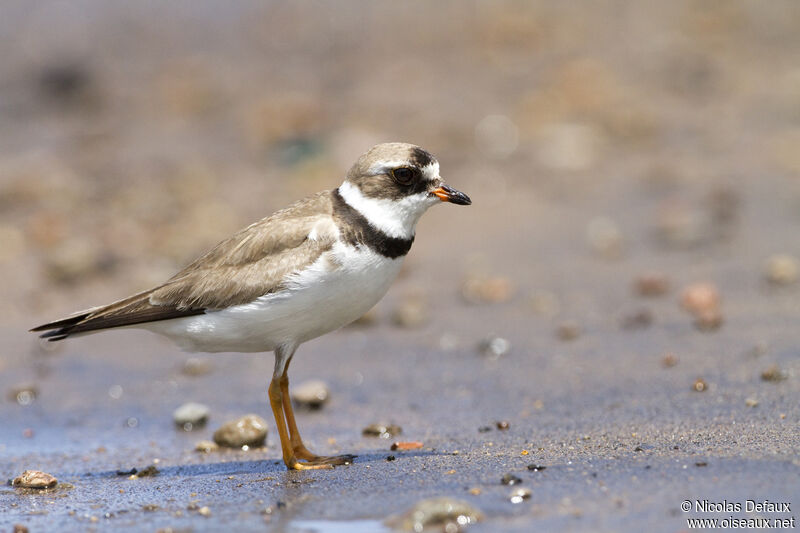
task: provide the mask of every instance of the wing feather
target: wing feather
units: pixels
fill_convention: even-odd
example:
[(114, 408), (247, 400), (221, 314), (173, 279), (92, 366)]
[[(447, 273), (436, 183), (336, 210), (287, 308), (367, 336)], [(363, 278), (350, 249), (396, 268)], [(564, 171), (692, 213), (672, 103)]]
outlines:
[(333, 211), (330, 192), (326, 191), (310, 197), (247, 227), (221, 243), (183, 269), (162, 285), (101, 307), (93, 308), (63, 319), (38, 326), (30, 331), (45, 331), (42, 337), (52, 340), (60, 340), (72, 334), (194, 315), (217, 309), (251, 302), (261, 296), (284, 289), (284, 281), (289, 275), (302, 269), (315, 261), (330, 248), (337, 237), (336, 227), (331, 218)]

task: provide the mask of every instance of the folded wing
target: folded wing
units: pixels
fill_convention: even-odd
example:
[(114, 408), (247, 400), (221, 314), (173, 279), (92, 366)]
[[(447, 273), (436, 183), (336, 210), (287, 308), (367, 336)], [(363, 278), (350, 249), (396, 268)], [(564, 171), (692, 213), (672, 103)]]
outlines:
[(44, 331), (41, 337), (54, 341), (79, 333), (201, 314), (207, 311), (248, 303), (263, 295), (283, 291), (286, 278), (317, 260), (335, 242), (337, 229), (332, 217), (332, 205), (330, 192), (323, 192), (296, 203), (291, 206), (245, 228), (216, 246), (161, 285), (107, 305), (86, 310), (66, 318), (38, 326), (30, 331)]

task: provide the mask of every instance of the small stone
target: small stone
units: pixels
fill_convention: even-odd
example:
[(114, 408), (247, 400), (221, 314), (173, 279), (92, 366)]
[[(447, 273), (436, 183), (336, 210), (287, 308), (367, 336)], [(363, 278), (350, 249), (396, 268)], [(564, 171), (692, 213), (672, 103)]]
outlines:
[(671, 353), (666, 353), (661, 359), (662, 366), (665, 368), (669, 368), (673, 367), (677, 365), (679, 360), (675, 354)]
[(696, 467), (706, 467), (708, 466), (708, 462), (704, 461), (699, 461), (695, 462), (695, 464)]
[(761, 379), (765, 381), (772, 382), (779, 382), (788, 379), (788, 373), (783, 370), (777, 365), (772, 365), (762, 371), (761, 375)]
[(160, 474), (160, 472), (155, 465), (149, 465), (135, 474), (135, 477), (139, 478), (148, 477), (152, 477), (156, 476)]
[(423, 443), (419, 441), (399, 441), (393, 443), (390, 448), (393, 451), (399, 450), (404, 451), (410, 450), (419, 449), (423, 447)]
[(724, 321), (721, 311), (717, 309), (710, 309), (699, 312), (695, 316), (694, 326), (700, 331), (709, 332), (719, 329)]
[(513, 485), (521, 483), (522, 479), (517, 476), (510, 473), (506, 473), (501, 479), (501, 483), (505, 485)]
[(565, 341), (569, 341), (577, 339), (581, 335), (580, 327), (574, 322), (570, 321), (566, 321), (559, 324), (556, 329), (556, 335), (560, 340)]
[(508, 278), (499, 276), (490, 276), (492, 277), (474, 275), (467, 278), (462, 285), (461, 290), (461, 295), (465, 301), (472, 304), (491, 303), (501, 303), (508, 302), (513, 297), (514, 291), (513, 285)]
[(292, 388), (292, 399), (295, 406), (303, 409), (312, 410), (320, 410), (329, 399), (330, 395), (330, 391), (328, 386), (323, 380), (309, 380), (300, 383)]
[(196, 357), (189, 357), (184, 363), (180, 371), (185, 375), (194, 377), (206, 375), (212, 372), (213, 368), (212, 364), (208, 361), (204, 359)]
[(116, 472), (117, 477), (118, 476), (131, 476), (135, 475), (138, 471), (138, 469), (134, 467), (127, 470), (122, 469), (118, 469)]
[(423, 297), (417, 295), (403, 299), (394, 310), (392, 316), (392, 322), (396, 325), (405, 328), (415, 328), (424, 324), (428, 318), (427, 305)]
[(198, 514), (199, 514), (204, 517), (210, 517), (211, 515), (211, 511), (209, 507), (207, 506), (202, 506), (197, 510)]
[(637, 294), (644, 297), (653, 297), (660, 296), (668, 292), (670, 287), (669, 277), (662, 273), (648, 273), (637, 277), (634, 283), (634, 289)]
[(469, 525), (484, 519), (482, 513), (464, 501), (444, 497), (428, 499), (420, 501), (404, 514), (387, 520), (387, 525), (394, 528), (412, 532), (434, 531), (456, 532)]
[(38, 395), (38, 389), (35, 385), (29, 384), (24, 384), (11, 388), (8, 394), (9, 400), (13, 401), (22, 406), (26, 406), (33, 403)]
[(509, 353), (511, 349), (511, 344), (506, 338), (495, 336), (489, 336), (482, 340), (479, 344), (478, 348), (481, 353), (489, 359), (494, 360)]
[(214, 442), (220, 446), (234, 448), (241, 448), (245, 446), (252, 447), (259, 447), (264, 445), (267, 435), (267, 425), (265, 420), (259, 416), (254, 414), (248, 414), (238, 419), (227, 422), (216, 431), (213, 436)]
[(637, 329), (643, 329), (648, 327), (652, 324), (654, 319), (652, 312), (647, 309), (641, 309), (623, 317), (621, 323), (621, 327), (628, 330)]
[(544, 465), (530, 464), (526, 466), (529, 471), (541, 471), (546, 469), (547, 467)]
[(511, 503), (516, 504), (522, 503), (525, 499), (526, 500), (530, 499), (532, 495), (532, 491), (530, 489), (523, 487), (518, 487), (511, 492), (509, 496)]
[(193, 402), (188, 402), (177, 408), (173, 413), (173, 417), (174, 423), (185, 431), (190, 431), (194, 429), (199, 428), (205, 425), (209, 417), (210, 409), (206, 406), (202, 404)]
[(796, 282), (800, 274), (800, 267), (798, 264), (798, 259), (788, 254), (775, 254), (768, 258), (765, 265), (765, 276), (768, 281), (776, 285), (788, 285)]
[(12, 532), (15, 533), (29, 533), (29, 531), (28, 527), (22, 524), (14, 524), (13, 527)]
[(498, 430), (507, 430), (511, 427), (508, 421), (499, 421), (495, 423)]
[(745, 402), (746, 406), (753, 408), (758, 406), (759, 405), (759, 401), (755, 398), (751, 397), (745, 398)]
[(703, 392), (707, 390), (708, 386), (704, 379), (700, 378), (697, 378), (694, 382), (692, 386), (692, 390), (699, 392)]
[(386, 461), (389, 462), (397, 460), (395, 459), (397, 458), (393, 455), (389, 455), (386, 457)]
[(680, 301), (683, 308), (695, 316), (712, 311), (718, 310), (720, 302), (719, 292), (714, 284), (705, 282), (692, 284), (688, 286), (682, 291)]
[(378, 423), (367, 425), (362, 431), (362, 435), (365, 436), (381, 438), (387, 439), (402, 433), (402, 428), (398, 425)]
[(469, 489), (469, 494), (476, 496), (480, 495), (482, 492), (482, 490), (481, 489), (477, 487), (474, 487)]
[(26, 470), (12, 481), (13, 486), (22, 488), (39, 489), (48, 489), (56, 486), (58, 480), (53, 476), (45, 472), (34, 470)]
[(598, 217), (591, 220), (586, 227), (586, 239), (589, 246), (595, 253), (603, 257), (608, 258), (615, 259), (620, 257), (624, 250), (624, 242), (622, 232), (616, 222), (609, 218), (605, 217)]
[(195, 446), (195, 451), (202, 453), (209, 453), (217, 451), (219, 447), (215, 442), (207, 440), (200, 440)]

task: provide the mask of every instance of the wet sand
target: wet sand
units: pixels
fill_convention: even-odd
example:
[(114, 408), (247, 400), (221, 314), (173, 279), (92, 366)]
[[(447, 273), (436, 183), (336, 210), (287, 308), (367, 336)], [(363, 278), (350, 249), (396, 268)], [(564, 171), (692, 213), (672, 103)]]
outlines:
[[(500, 9), (452, 19), (433, 11), (409, 49), (379, 38), (381, 28), (395, 37), (395, 26), (373, 28), (369, 53), (352, 41), (351, 25), (322, 10), (297, 32), (311, 47), (278, 60), (281, 43), (255, 32), (249, 47), (236, 38), (206, 43), (202, 29), (251, 27), (240, 20), (255, 11), (264, 27), (300, 20), (304, 10), (267, 13), (241, 4), (232, 19), (202, 10), (159, 60), (152, 49), (182, 17), (172, 12), (118, 72), (107, 66), (123, 53), (125, 33), (101, 32), (109, 50), (79, 56), (91, 73), (91, 90), (62, 109), (28, 87), (40, 63), (21, 53), (3, 61), (7, 80), (0, 132), (4, 139), (0, 234), (4, 236), (0, 373), (0, 473), (9, 480), (29, 468), (53, 473), (62, 485), (42, 493), (0, 486), (0, 528), (152, 530), (371, 530), (424, 498), (444, 496), (465, 500), (485, 516), (468, 531), (686, 531), (686, 518), (729, 516), (680, 510), (683, 500), (791, 502), (792, 513), (732, 514), (789, 519), (800, 505), (798, 339), (800, 283), (775, 284), (766, 280), (765, 261), (777, 253), (799, 256), (800, 186), (797, 153), (797, 32), (791, 32), (792, 3), (774, 3), (767, 11), (745, 2), (710, 16), (699, 7), (681, 3), (657, 13), (631, 8), (612, 21), (598, 6), (581, 13), (545, 5), (516, 18)], [(475, 201), (471, 207), (438, 206), (424, 217), (403, 274), (366, 325), (355, 325), (301, 346), (290, 370), (292, 383), (322, 378), (332, 391), (321, 411), (297, 413), (300, 431), (315, 452), (358, 454), (354, 464), (330, 471), (286, 472), (265, 397), (273, 355), (187, 355), (147, 332), (123, 331), (78, 338), (44, 350), (27, 327), (148, 287), (232, 231), (310, 192), (333, 186), (357, 152), (386, 136), (415, 141), (439, 155), (445, 178)], [(201, 454), (193, 448), (225, 421), (255, 412), (271, 423), (266, 448)], [(702, 332), (679, 303), (684, 288), (704, 280), (719, 289), (722, 325)], [(517, 145), (488, 146), (475, 125), (491, 114), (503, 114), (517, 127)], [(211, 407), (208, 425), (187, 433), (175, 427), (171, 412), (189, 400)], [(632, 287), (647, 272), (663, 272), (669, 285), (661, 296), (642, 297)], [(359, 79), (351, 84), (331, 67), (322, 67), (324, 84), (302, 88), (310, 66), (331, 62)], [(362, 428), (383, 420), (403, 427), (397, 439), (364, 438)], [(398, 326), (392, 316), (411, 300), (425, 317), (415, 328)], [(532, 498), (513, 505), (503, 475), (515, 474)], [(510, 342), (509, 351), (495, 358), (481, 352), (481, 343), (492, 334)], [(408, 71), (439, 74), (408, 92), (398, 85)], [(210, 362), (210, 373), (192, 377), (180, 371), (189, 356)], [(419, 451), (390, 451), (392, 440), (422, 441)], [(156, 464), (158, 475), (133, 479), (120, 473)], [(472, 79), (471, 91), (455, 103), (443, 97)], [(121, 27), (118, 14), (100, 10), (110, 29)], [(273, 133), (272, 120), (293, 131), (290, 140)], [(0, 34), (11, 43), (20, 38), (7, 23)], [(379, 66), (398, 53), (404, 69)], [(264, 122), (250, 122), (260, 105), (268, 108)], [(15, 394), (28, 383), (35, 387), (35, 398)], [(615, 36), (641, 37), (639, 50)], [(35, 28), (21, 4), (11, 11)], [(398, 11), (395, 23), (413, 21), (412, 12)], [(460, 35), (459, 23), (474, 29), (474, 40)], [(584, 36), (593, 22), (602, 23), (593, 40)], [(378, 9), (362, 15), (365, 21), (383, 20)], [(464, 298), (464, 281), (484, 289), (471, 292)], [(507, 134), (502, 122), (489, 137)], [(152, 21), (135, 9), (130, 19)], [(139, 85), (122, 88), (139, 73)]]

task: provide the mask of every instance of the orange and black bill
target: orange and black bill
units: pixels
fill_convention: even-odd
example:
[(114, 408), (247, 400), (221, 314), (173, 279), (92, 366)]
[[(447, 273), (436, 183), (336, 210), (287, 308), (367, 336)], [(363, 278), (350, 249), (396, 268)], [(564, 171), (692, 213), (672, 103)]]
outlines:
[(440, 200), (456, 204), (457, 205), (471, 205), (471, 199), (466, 194), (446, 185), (443, 185), (433, 190), (431, 194), (437, 196)]

